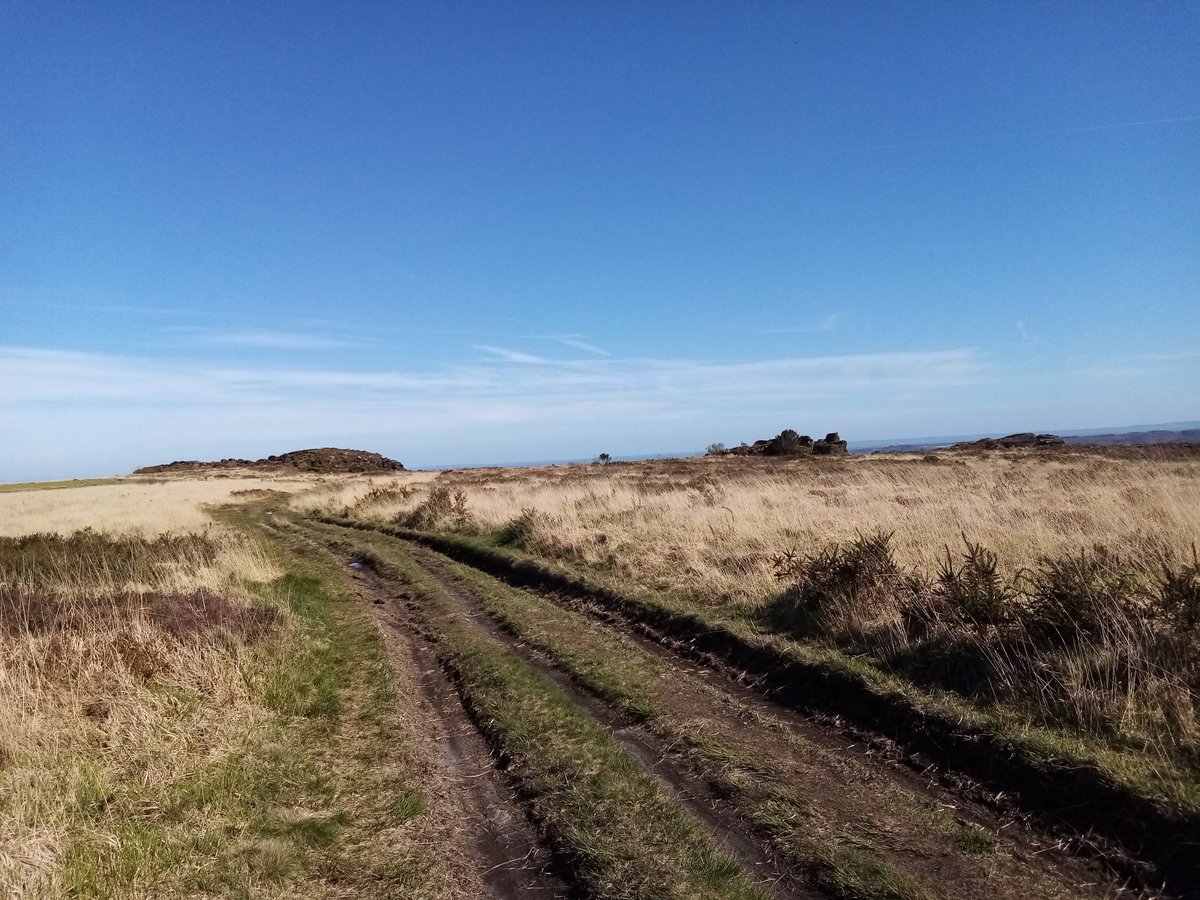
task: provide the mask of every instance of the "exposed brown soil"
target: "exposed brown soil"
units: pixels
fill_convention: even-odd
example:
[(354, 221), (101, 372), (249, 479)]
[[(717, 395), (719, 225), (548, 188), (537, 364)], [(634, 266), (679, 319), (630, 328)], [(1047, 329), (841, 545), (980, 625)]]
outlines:
[(336, 448), (315, 448), (288, 452), (256, 460), (232, 458), (206, 462), (193, 460), (185, 460), (139, 468), (133, 474), (191, 474), (228, 469), (248, 469), (281, 472), (292, 471), (323, 474), (336, 474), (343, 473), (366, 474), (380, 472), (403, 471), (404, 467), (400, 462), (373, 452)]
[(351, 572), (357, 590), (373, 607), (390, 653), (406, 655), (409, 669), (416, 673), (421, 696), (414, 698), (430, 742), (437, 747), (443, 767), (455, 786), (467, 814), (468, 843), (485, 888), (494, 898), (571, 898), (571, 890), (553, 871), (553, 861), (483, 738), (467, 717), (450, 682), (440, 666), (419, 617), (419, 608), (401, 586), (395, 585), (366, 569)]

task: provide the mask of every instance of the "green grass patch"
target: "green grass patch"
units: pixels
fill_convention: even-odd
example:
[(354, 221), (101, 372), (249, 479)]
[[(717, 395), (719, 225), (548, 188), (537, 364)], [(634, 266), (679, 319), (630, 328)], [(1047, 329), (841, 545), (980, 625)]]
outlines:
[[(428, 806), (417, 779), (394, 761), (410, 736), (397, 720), (394, 679), (372, 618), (340, 589), (334, 573), (295, 557), (277, 547), (288, 573), (270, 584), (250, 585), (260, 603), (284, 610), (284, 626), (260, 642), (237, 648), (237, 661), (249, 700), (237, 704), (240, 741), (189, 755), (196, 759), (167, 784), (146, 780), (144, 771), (99, 765), (86, 755), (64, 754), (54, 765), (71, 795), (69, 836), (60, 871), (62, 891), (70, 898), (179, 897), (200, 895), (326, 897), (329, 884), (358, 897), (434, 896), (440, 872), (419, 842), (408, 843), (401, 828), (421, 818)], [(172, 698), (169, 717), (155, 726), (169, 732), (202, 734), (205, 722), (224, 715), (211, 696), (174, 696), (167, 685), (161, 691)]]

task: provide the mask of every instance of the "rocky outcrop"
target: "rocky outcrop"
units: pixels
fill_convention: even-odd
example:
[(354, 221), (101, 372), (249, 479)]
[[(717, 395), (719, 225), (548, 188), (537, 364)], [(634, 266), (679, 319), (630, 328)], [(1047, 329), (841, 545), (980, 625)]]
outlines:
[(230, 458), (209, 462), (186, 460), (136, 469), (134, 474), (185, 473), (230, 469), (250, 469), (276, 471), (295, 471), (327, 474), (344, 473), (367, 473), (405, 470), (400, 462), (373, 452), (336, 448), (315, 448), (295, 451), (256, 460)]
[(757, 440), (752, 444), (744, 443), (737, 447), (726, 449), (715, 455), (787, 457), (807, 455), (834, 455), (847, 453), (847, 442), (836, 432), (828, 433), (824, 439), (814, 440), (810, 435), (802, 435), (791, 429), (786, 429), (772, 439)]
[(838, 432), (833, 432), (827, 434), (823, 440), (819, 440), (814, 443), (812, 450), (813, 453), (819, 455), (833, 455), (846, 454), (848, 445), (846, 441), (841, 439)]

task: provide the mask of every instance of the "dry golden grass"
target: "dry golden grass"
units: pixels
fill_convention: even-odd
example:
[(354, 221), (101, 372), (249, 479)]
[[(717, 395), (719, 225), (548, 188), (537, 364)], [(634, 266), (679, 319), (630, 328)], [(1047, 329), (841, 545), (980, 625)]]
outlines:
[[(96, 812), (111, 803), (114, 817), (138, 813), (121, 804), (152, 804), (203, 761), (237, 757), (245, 737), (268, 715), (252, 701), (240, 655), (268, 627), (286, 629), (289, 621), (284, 609), (254, 612), (251, 597), (238, 585), (244, 580), (269, 581), (281, 573), (257, 545), (216, 533), (153, 542), (130, 538), (114, 554), (112, 541), (97, 535), (74, 540), (2, 543), (0, 558), (0, 799), (0, 897), (59, 897), (80, 886), (68, 883), (67, 856), (79, 843), (122, 840)], [(179, 707), (186, 697), (205, 698), (185, 713)], [(126, 790), (133, 777), (145, 790)]]
[(67, 897), (154, 898), (249, 896), (267, 898), (460, 897), (472, 894), (454, 843), (438, 841), (454, 830), (445, 810), (428, 811), (421, 790), (418, 744), (397, 714), (395, 675), (382, 658), (373, 626), (353, 604), (334, 603), (326, 580), (256, 541), (262, 510), (242, 509), (238, 529), (212, 521), (209, 504), (262, 498), (264, 492), (336, 485), (337, 479), (170, 479), (148, 484), (122, 484), (0, 495), (0, 521), (11, 536), (0, 536), (0, 900)]
[[(1200, 543), (1200, 455), (1176, 449), (1155, 455), (1129, 451), (965, 454), (792, 459), (711, 458), (626, 464), (449, 472), (426, 484), (376, 484), (351, 496), (344, 489), (326, 511), (426, 530), (461, 531), (625, 585), (658, 591), (716, 618), (735, 618), (782, 636), (813, 640), (874, 660), (892, 674), (981, 703), (1012, 702), (1034, 719), (1140, 743), (1167, 756), (1190, 753), (1200, 735), (1200, 711), (1195, 702), (1200, 673), (1193, 628), (1200, 611), (1200, 568), (1193, 564), (1193, 546)], [(981, 548), (971, 566), (964, 563), (967, 541)], [(1179, 580), (1170, 592), (1163, 583), (1166, 564)], [(881, 543), (860, 539), (889, 534)], [(955, 569), (945, 581), (947, 558)]]
[(34, 484), (30, 490), (0, 493), (0, 537), (45, 532), (65, 534), (84, 528), (117, 532), (137, 531), (149, 535), (200, 529), (212, 523), (205, 507), (239, 500), (238, 492), (264, 490), (292, 493), (312, 488), (316, 479), (299, 477), (278, 478), (248, 476), (225, 478), (143, 478), (110, 484), (63, 488), (56, 490), (37, 490)]
[[(1165, 547), (1184, 557), (1200, 539), (1200, 458), (1133, 458), (1075, 453), (1037, 455), (1017, 452), (975, 456), (943, 453), (935, 464), (907, 455), (785, 461), (726, 458), (522, 469), (463, 470), (442, 474), (435, 483), (464, 492), (471, 520), (481, 531), (499, 528), (531, 509), (522, 542), (544, 554), (625, 573), (657, 588), (684, 590), (695, 598), (755, 605), (779, 590), (769, 562), (772, 555), (793, 548), (805, 553), (871, 531), (891, 532), (897, 560), (906, 565), (932, 570), (950, 547), (956, 552), (963, 547), (963, 536), (996, 552), (1002, 569), (1012, 574), (1042, 557), (1059, 557), (1099, 543), (1136, 560), (1156, 561)], [(427, 495), (429, 482), (418, 485), (411, 497), (392, 494), (353, 510), (358, 518), (387, 522), (415, 508)], [(367, 492), (344, 487), (325, 507), (336, 512)]]
[[(290, 506), (304, 513), (334, 509), (339, 510), (352, 505), (369, 496), (375, 489), (390, 489), (413, 488), (433, 482), (440, 477), (442, 473), (431, 471), (408, 471), (397, 474), (364, 476), (347, 476), (318, 485), (305, 492), (293, 495)], [(382, 498), (373, 498), (371, 505), (373, 515), (380, 516), (394, 515), (407, 505), (401, 501), (391, 503), (377, 502)], [(384, 501), (393, 494), (388, 494)]]

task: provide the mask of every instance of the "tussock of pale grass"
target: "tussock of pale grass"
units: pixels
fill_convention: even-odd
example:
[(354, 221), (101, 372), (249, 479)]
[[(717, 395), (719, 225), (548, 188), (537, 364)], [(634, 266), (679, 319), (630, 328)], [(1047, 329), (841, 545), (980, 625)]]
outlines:
[(436, 480), (441, 473), (422, 471), (406, 472), (375, 476), (358, 476), (320, 485), (304, 493), (293, 496), (290, 506), (303, 513), (339, 514), (369, 507), (377, 514), (395, 514), (405, 507), (407, 499), (413, 495), (407, 491)]

